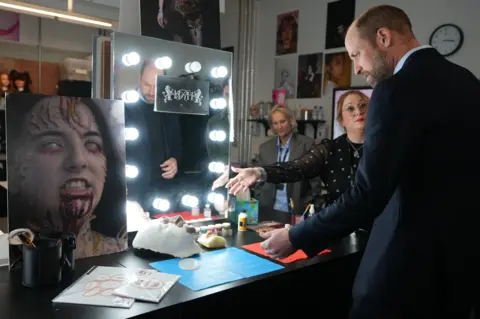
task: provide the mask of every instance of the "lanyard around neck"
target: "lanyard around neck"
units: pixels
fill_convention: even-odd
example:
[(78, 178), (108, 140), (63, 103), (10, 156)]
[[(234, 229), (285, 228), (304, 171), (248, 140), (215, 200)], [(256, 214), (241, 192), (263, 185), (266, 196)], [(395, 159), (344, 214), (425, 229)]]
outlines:
[(278, 145), (277, 160), (279, 162), (285, 162), (287, 157), (289, 153), (290, 146), (287, 146), (284, 152), (283, 153), (283, 157), (281, 156), (282, 154), (282, 150), (281, 145)]

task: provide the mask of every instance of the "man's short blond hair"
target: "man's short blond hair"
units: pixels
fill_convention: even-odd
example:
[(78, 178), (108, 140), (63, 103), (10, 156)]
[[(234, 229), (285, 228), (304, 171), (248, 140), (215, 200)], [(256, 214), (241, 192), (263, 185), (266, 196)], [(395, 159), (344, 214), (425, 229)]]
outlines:
[(361, 37), (369, 41), (370, 43), (375, 44), (377, 31), (381, 28), (387, 28), (402, 35), (413, 34), (411, 21), (406, 13), (401, 9), (397, 7), (388, 5), (380, 5), (371, 8), (362, 14), (353, 22), (352, 27), (355, 27)]

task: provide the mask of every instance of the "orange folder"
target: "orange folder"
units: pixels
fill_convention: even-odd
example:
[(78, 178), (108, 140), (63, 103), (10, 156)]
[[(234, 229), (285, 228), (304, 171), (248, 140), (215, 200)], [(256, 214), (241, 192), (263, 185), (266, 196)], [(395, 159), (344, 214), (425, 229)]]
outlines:
[[(286, 263), (290, 263), (308, 258), (308, 257), (302, 250), (298, 250), (293, 254), (291, 255), (286, 258), (280, 259), (277, 258), (276, 260), (286, 264)], [(256, 243), (242, 246), (242, 248), (263, 256), (270, 258), (263, 248), (260, 246), (261, 242)], [(331, 252), (331, 250), (327, 249), (326, 249), (321, 252), (318, 255), (326, 254)]]

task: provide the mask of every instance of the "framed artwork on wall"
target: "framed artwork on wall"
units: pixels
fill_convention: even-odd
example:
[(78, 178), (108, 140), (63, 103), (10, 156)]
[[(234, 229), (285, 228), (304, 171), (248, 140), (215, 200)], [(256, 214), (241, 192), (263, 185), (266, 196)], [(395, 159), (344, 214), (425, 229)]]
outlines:
[(323, 57), (323, 53), (316, 53), (312, 54), (300, 55), (298, 59), (298, 75), (297, 98), (320, 98), (322, 95), (322, 81)]
[(334, 88), (340, 88), (349, 87), (351, 84), (351, 73), (352, 63), (349, 57), (347, 52), (339, 52), (337, 53), (330, 53), (325, 55), (324, 69), (323, 90), (323, 95), (331, 94)]
[(219, 1), (205, 0), (140, 0), (141, 30), (141, 35), (156, 38), (217, 49), (220, 49), (220, 6)]
[(299, 10), (281, 14), (277, 16), (276, 49), (276, 54), (279, 55), (295, 53), (297, 52), (298, 42), (298, 28)]
[(346, 32), (348, 28), (354, 19), (355, 9), (355, 0), (339, 0), (337, 1), (329, 2), (327, 6), (327, 17), (326, 36), (325, 49), (329, 49), (338, 48), (344, 47), (344, 43)]

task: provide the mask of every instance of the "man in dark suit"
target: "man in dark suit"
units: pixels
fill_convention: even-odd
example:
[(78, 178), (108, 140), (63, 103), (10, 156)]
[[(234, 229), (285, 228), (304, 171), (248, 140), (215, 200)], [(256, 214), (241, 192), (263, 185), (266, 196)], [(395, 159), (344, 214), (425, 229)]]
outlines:
[(370, 238), (357, 274), (354, 290), (354, 301), (350, 317), (356, 319), (425, 318), (468, 318), (477, 302), (480, 267), (480, 252), (477, 235), (480, 215), (478, 158), (472, 153), (477, 146), (480, 123), (476, 115), (480, 107), (480, 82), (470, 71), (447, 60), (431, 47), (421, 46), (415, 38), (409, 19), (403, 11), (395, 7), (383, 5), (367, 10), (349, 28), (346, 39), (346, 48), (355, 65), (355, 74), (364, 76), (374, 89), (369, 106), (363, 155), (352, 187), (334, 204), (288, 230), (276, 230), (267, 234), (262, 245), (272, 257), (285, 257), (300, 248), (311, 257), (366, 223), (375, 221)]
[(180, 118), (178, 114), (154, 112), (156, 76), (163, 76), (165, 71), (155, 67), (154, 61), (146, 60), (142, 65), (138, 83), (138, 91), (140, 98), (137, 102), (126, 104), (125, 118), (126, 128), (136, 128), (139, 132), (138, 140), (126, 142), (126, 154), (127, 164), (138, 166), (140, 175), (136, 178), (131, 178), (127, 180), (128, 195), (129, 199), (138, 201), (147, 211), (154, 195), (161, 195), (162, 191), (168, 189), (173, 182), (171, 180), (178, 174), (178, 163), (182, 155)]

